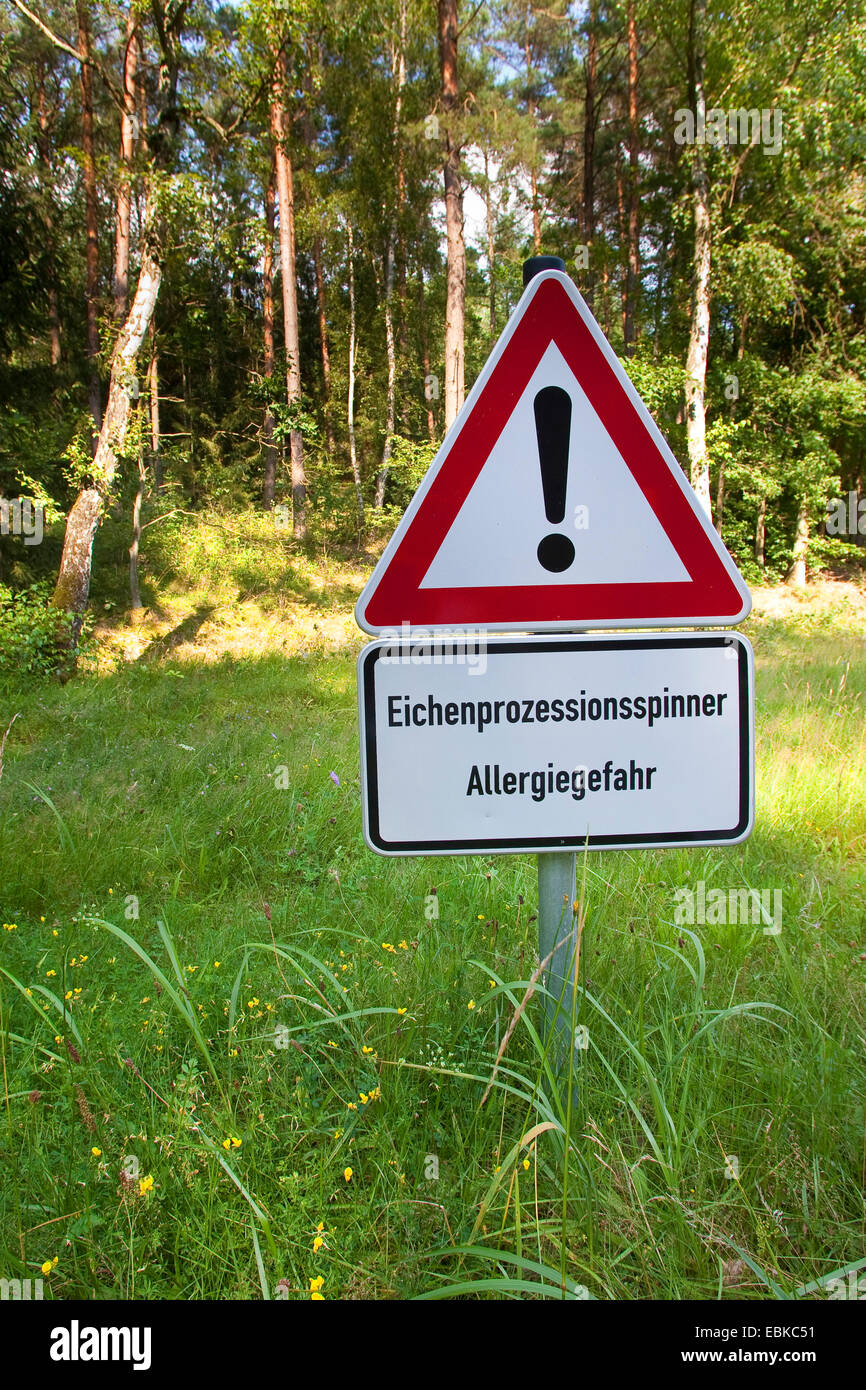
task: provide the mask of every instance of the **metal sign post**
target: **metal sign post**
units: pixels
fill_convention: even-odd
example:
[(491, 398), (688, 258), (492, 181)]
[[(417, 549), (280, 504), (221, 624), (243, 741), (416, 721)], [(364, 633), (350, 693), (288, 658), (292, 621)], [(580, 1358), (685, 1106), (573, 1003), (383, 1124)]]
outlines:
[(576, 855), (572, 853), (547, 853), (537, 855), (538, 877), (538, 922), (539, 960), (543, 962), (550, 955), (551, 960), (541, 979), (548, 993), (543, 997), (543, 1039), (552, 1043), (552, 1051), (555, 1062), (561, 1065), (572, 1053), (574, 1041), (571, 1036), (572, 994), (575, 967), (574, 924), (573, 906), (576, 898)]

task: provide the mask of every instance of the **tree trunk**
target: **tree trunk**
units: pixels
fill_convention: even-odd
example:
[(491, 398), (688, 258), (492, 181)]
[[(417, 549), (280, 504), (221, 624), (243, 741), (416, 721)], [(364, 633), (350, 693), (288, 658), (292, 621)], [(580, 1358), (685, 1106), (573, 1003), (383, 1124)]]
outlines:
[(455, 122), (458, 103), (457, 49), (458, 45), (457, 0), (437, 0), (438, 10), (442, 108), (446, 115), (444, 186), (446, 211), (447, 273), (445, 340), (445, 425), (447, 431), (454, 422), (464, 402), (465, 384), (465, 343), (464, 339), (466, 270), (462, 189), (460, 171), (460, 149)]
[[(709, 184), (703, 145), (696, 142), (693, 147), (692, 183), (694, 226), (693, 284), (689, 343), (685, 377), (686, 426), (691, 483), (708, 517), (712, 517), (706, 435), (705, 394), (710, 318), (711, 223), (709, 197)], [(696, 130), (705, 129), (706, 106), (704, 88), (704, 68), (707, 0), (692, 0), (691, 23), (691, 52)]]
[(627, 233), (625, 195), (623, 176), (623, 165), (620, 150), (618, 146), (615, 158), (615, 172), (620, 258), (623, 263), (620, 284), (620, 308), (622, 336), (625, 342), (628, 308), (627, 275)]
[[(528, 96), (527, 105), (534, 139), (537, 120), (537, 108), (533, 98), (533, 85), (531, 47), (529, 37), (530, 4), (526, 3), (523, 11), (524, 31), (524, 56)], [(531, 200), (533, 227), (533, 239), (534, 255), (541, 254), (541, 229), (537, 171), (537, 147), (533, 151), (533, 162), (530, 170)]]
[(52, 211), (50, 124), (45, 87), (45, 69), (40, 65), (38, 96), (38, 119), (39, 129), (38, 144), (40, 160), (44, 174), (46, 192), (44, 218), (46, 232), (48, 263), (48, 294), (51, 366), (59, 365), (61, 358), (60, 326), (55, 259), (55, 247)]
[[(264, 357), (264, 375), (267, 382), (272, 382), (275, 363), (273, 263), (273, 253), (275, 222), (275, 171), (272, 165), (265, 196), (265, 237), (263, 279)], [(277, 455), (274, 439), (274, 419), (270, 404), (267, 404), (264, 421), (265, 459), (263, 494), (264, 508), (269, 509), (274, 505)]]
[(637, 304), (640, 281), (639, 252), (639, 135), (638, 108), (638, 44), (636, 28), (635, 0), (628, 0), (627, 12), (628, 68), (628, 115), (629, 137), (627, 217), (628, 260), (626, 278), (626, 307), (624, 329), (625, 354), (632, 356), (637, 338)]
[(77, 647), (89, 594), (93, 543), (103, 506), (116, 474), (118, 458), (124, 447), (131, 413), (130, 384), (135, 372), (136, 360), (152, 319), (161, 281), (161, 264), (148, 229), (142, 239), (141, 267), (135, 295), (129, 314), (119, 333), (112, 359), (108, 400), (97, 445), (89, 482), (82, 488), (68, 516), (64, 544), (53, 600), (56, 609), (72, 614), (71, 647)]
[(374, 507), (378, 511), (383, 507), (392, 451), (395, 422), (396, 372), (396, 358), (392, 311), (392, 303), (394, 279), (394, 240), (390, 235), (386, 253), (384, 289), (387, 371), (387, 393), (385, 438), (381, 464), (376, 481)]
[(141, 509), (145, 491), (146, 473), (142, 453), (140, 453), (138, 463), (139, 481), (133, 507), (133, 537), (129, 552), (129, 566), (131, 613), (133, 623), (138, 622), (142, 609), (139, 582), (139, 558), (141, 529)]
[[(322, 238), (318, 231), (313, 239), (313, 252), (320, 346), (324, 391), (324, 420), (327, 450), (330, 456), (335, 453), (335, 441), (330, 405), (331, 381), (330, 350), (327, 327)], [(307, 42), (307, 67), (305, 79), (305, 99), (302, 117), (304, 140), (311, 157), (311, 164), (315, 166), (316, 137), (311, 110), (313, 96), (316, 55), (312, 44)], [(321, 64), (321, 52), (317, 57)]]
[(162, 485), (161, 462), (161, 439), (159, 393), (158, 357), (153, 318), (149, 326), (150, 350), (151, 354), (148, 373), (151, 445), (151, 461), (154, 488), (158, 493)]
[(763, 569), (765, 565), (765, 523), (767, 504), (766, 497), (762, 496), (760, 500), (757, 514), (755, 534), (755, 559), (758, 565)]
[(396, 203), (389, 228), (384, 271), (384, 305), (386, 336), (387, 380), (386, 429), (381, 465), (376, 482), (374, 505), (377, 511), (382, 509), (393, 447), (396, 405), (396, 353), (393, 320), (393, 300), (396, 244), (403, 179), (401, 137), (401, 122), (403, 93), (406, 77), (405, 52), (406, 26), (406, 4), (404, 0), (401, 5), (399, 49), (392, 55), (392, 70), (396, 87), (392, 142), (397, 158)]
[(494, 271), (494, 225), (491, 181), (489, 171), (488, 150), (483, 149), (484, 169), (484, 193), (486, 220), (486, 228), (489, 292), (489, 347), (491, 351), (496, 338), (496, 293)]
[(806, 569), (806, 560), (810, 533), (809, 516), (806, 498), (804, 494), (800, 499), (793, 552), (791, 565), (785, 580), (790, 586), (798, 588), (805, 588), (807, 580)]
[(533, 236), (534, 254), (538, 256), (541, 252), (541, 228), (537, 174), (534, 167), (531, 172), (531, 193), (533, 224)]
[(326, 301), (323, 264), (323, 250), (321, 237), (317, 235), (313, 243), (317, 304), (324, 389), (324, 406), (326, 441), (328, 452), (331, 457), (335, 451), (335, 439), (330, 407), (331, 381), (330, 350), (328, 336), (326, 312)]
[(364, 501), (357, 455), (354, 416), (356, 329), (354, 260), (354, 246), (352, 225), (350, 220), (347, 226), (348, 252), (348, 278), (350, 321), (348, 365), (347, 420), (350, 454), (350, 462), (356, 493), (359, 524), (359, 540), (364, 524)]
[[(81, 61), (80, 78), (82, 110), (82, 146), (85, 199), (86, 256), (87, 351), (89, 363), (89, 405), (93, 424), (91, 438), (94, 445), (102, 423), (101, 391), (99, 372), (100, 343), (98, 325), (98, 202), (96, 174), (92, 71), (89, 61)], [(91, 37), (86, 0), (77, 0), (78, 47), (82, 58), (91, 59)]]
[[(271, 99), (271, 129), (275, 150), (277, 192), (279, 203), (279, 228), (285, 343), (287, 362), (287, 397), (289, 408), (301, 406), (301, 387), (298, 304), (296, 270), (293, 186), (292, 168), (287, 146), (287, 126), (284, 101), (287, 82), (287, 66), (285, 54), (280, 52), (276, 60)], [(306, 482), (303, 441), (300, 430), (294, 427), (290, 432), (291, 479), (293, 509), (293, 534), (296, 539), (306, 538)]]
[[(582, 218), (583, 240), (591, 255), (595, 232), (594, 172), (595, 148), (598, 44), (597, 36), (598, 6), (597, 0), (591, 0), (588, 19), (587, 50), (585, 62), (585, 90), (583, 146), (583, 185)], [(582, 292), (588, 304), (592, 306), (594, 275), (590, 270)]]
[(425, 379), (425, 393), (428, 439), (430, 444), (434, 444), (436, 439), (436, 422), (433, 407), (433, 394), (432, 389), (428, 389), (428, 383), (432, 382), (433, 378), (431, 373), (425, 297), (423, 267), (419, 267), (419, 301), (420, 309), (419, 318), (423, 364)]
[(114, 316), (116, 323), (122, 323), (128, 309), (128, 284), (130, 249), (131, 171), (134, 150), (135, 80), (137, 61), (137, 45), (135, 37), (135, 20), (131, 9), (126, 20), (126, 45), (124, 57), (123, 80), (124, 110), (121, 117), (121, 173), (116, 206), (115, 263), (113, 286)]

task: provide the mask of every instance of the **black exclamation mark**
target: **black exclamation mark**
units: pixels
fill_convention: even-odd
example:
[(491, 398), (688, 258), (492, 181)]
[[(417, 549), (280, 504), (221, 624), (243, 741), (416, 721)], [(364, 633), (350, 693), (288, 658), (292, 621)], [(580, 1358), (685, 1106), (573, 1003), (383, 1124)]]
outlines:
[[(550, 386), (539, 391), (534, 398), (534, 411), (546, 518), (553, 525), (561, 525), (565, 516), (570, 432), (572, 406), (569, 394), (560, 387)], [(565, 535), (553, 533), (546, 536), (538, 545), (537, 554), (540, 563), (548, 572), (561, 573), (571, 565), (575, 557), (573, 542)]]

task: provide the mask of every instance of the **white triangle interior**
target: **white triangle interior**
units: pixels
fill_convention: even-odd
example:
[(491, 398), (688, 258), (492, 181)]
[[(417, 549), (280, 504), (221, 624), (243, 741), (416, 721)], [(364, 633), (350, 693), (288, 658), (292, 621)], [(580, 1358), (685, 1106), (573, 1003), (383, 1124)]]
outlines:
[[(424, 576), (420, 588), (501, 588), (591, 583), (615, 584), (689, 582), (689, 575), (621, 455), (555, 343), (551, 342)], [(551, 526), (546, 517), (535, 426), (534, 397), (543, 387), (556, 385), (570, 393), (572, 409), (565, 519), (560, 526)], [(539, 542), (553, 531), (569, 536), (575, 547), (575, 560), (563, 573), (551, 573), (544, 569), (536, 556)]]

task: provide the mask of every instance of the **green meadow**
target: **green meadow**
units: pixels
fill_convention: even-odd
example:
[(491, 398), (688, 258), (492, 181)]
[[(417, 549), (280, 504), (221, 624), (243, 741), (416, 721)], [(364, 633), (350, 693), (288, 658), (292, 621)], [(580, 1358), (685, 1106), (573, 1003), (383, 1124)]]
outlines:
[[(826, 1281), (866, 1267), (866, 1020), (866, 860), (864, 604), (853, 585), (825, 585), (787, 602), (768, 590), (743, 628), (756, 649), (757, 817), (754, 835), (740, 847), (589, 854), (578, 858), (579, 901), (566, 912), (580, 946), (577, 990), (562, 1002), (588, 1043), (560, 1075), (540, 1038), (535, 858), (526, 856), (383, 860), (366, 849), (361, 833), (355, 659), (362, 642), (350, 611), (370, 564), (326, 554), (313, 559), (251, 518), (148, 532), (146, 618), (134, 628), (124, 616), (121, 529), (100, 531), (90, 665), (67, 685), (2, 676), (0, 738), (8, 728), (0, 776), (0, 1275), (43, 1279), (47, 1299), (361, 1299), (368, 1298), (827, 1299)], [(783, 929), (675, 921), (678, 888), (779, 890)]]

